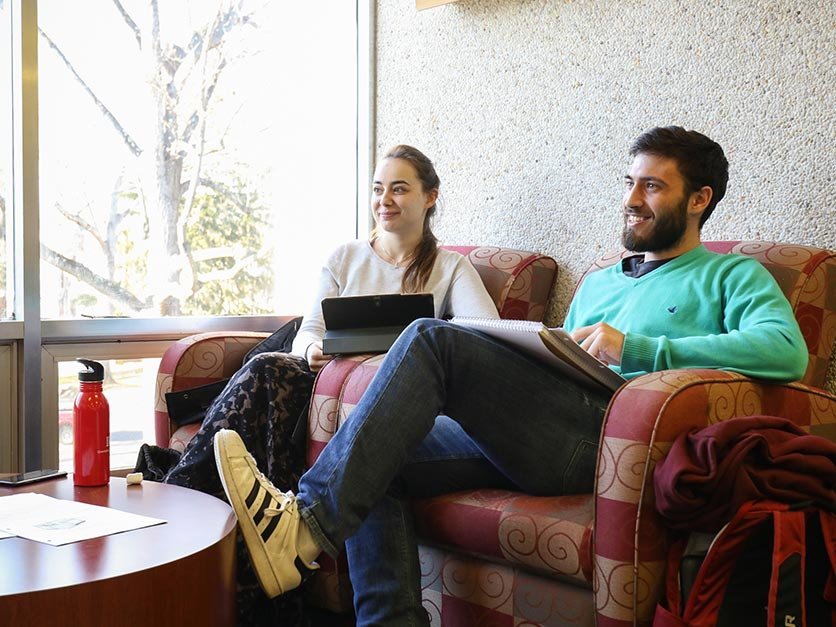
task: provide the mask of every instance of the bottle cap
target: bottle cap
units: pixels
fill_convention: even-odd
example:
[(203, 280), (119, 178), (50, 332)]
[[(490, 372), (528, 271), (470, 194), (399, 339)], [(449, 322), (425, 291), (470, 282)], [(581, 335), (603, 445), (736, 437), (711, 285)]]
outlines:
[(92, 382), (102, 382), (104, 379), (104, 368), (101, 363), (91, 360), (78, 358), (77, 361), (83, 364), (86, 368), (78, 373), (78, 377), (79, 381)]

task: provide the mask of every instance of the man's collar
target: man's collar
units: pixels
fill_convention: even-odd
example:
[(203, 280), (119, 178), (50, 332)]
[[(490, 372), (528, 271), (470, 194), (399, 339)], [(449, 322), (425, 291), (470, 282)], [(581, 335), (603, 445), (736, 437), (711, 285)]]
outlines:
[(645, 254), (636, 254), (628, 257), (622, 260), (621, 264), (623, 275), (633, 278), (638, 278), (651, 272), (677, 257), (672, 257), (659, 260), (645, 261)]

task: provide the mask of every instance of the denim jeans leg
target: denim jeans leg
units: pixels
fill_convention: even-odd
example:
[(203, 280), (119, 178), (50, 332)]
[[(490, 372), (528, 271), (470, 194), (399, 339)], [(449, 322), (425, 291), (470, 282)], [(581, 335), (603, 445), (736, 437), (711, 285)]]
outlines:
[(592, 489), (597, 442), (608, 395), (587, 392), (566, 381), (554, 371), (481, 334), (440, 321), (424, 319), (411, 324), (391, 348), (373, 381), (345, 424), (337, 432), (312, 468), (299, 480), (299, 497), (302, 513), (323, 548), (333, 555), (346, 538), (355, 532), (433, 426), (437, 415), (444, 413), (460, 424), (486, 457), (500, 471), (527, 493), (556, 495)]
[(375, 505), (357, 532), (346, 540), (346, 551), (354, 594), (354, 608), (358, 626), (375, 625), (423, 626), (428, 624), (428, 616), (422, 605), (421, 573), (411, 507), (406, 497), (427, 497), (459, 490), (482, 487), (506, 488), (513, 489), (514, 485), (488, 462), (477, 447), (456, 422), (439, 415), (431, 432), (410, 457), (398, 478), (394, 481), (386, 495)]
[(346, 553), (354, 596), (354, 607), (357, 626), (384, 625), (422, 626), (427, 625), (427, 617), (421, 603), (420, 573), (412, 515), (407, 501), (388, 494), (377, 502), (357, 532), (346, 540)]

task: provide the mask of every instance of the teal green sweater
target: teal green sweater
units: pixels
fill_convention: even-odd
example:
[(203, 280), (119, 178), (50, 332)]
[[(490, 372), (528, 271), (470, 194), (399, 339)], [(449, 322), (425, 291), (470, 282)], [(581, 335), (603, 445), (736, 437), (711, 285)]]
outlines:
[(629, 378), (653, 371), (684, 368), (711, 368), (734, 371), (756, 378), (785, 381), (798, 380), (805, 374), (808, 358), (806, 345), (790, 306), (774, 279), (756, 259), (738, 255), (713, 253), (700, 246), (638, 278), (624, 276), (620, 263), (591, 274), (581, 284), (571, 304), (564, 326), (569, 330), (603, 321), (626, 335), (619, 368), (613, 367)]

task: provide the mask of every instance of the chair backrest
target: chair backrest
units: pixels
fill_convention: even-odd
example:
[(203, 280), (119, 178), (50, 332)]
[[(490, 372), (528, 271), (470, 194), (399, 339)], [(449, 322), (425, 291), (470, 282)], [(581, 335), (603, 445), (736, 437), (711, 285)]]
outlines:
[(442, 248), (458, 252), (466, 256), (479, 274), (496, 306), (501, 318), (542, 321), (546, 312), (546, 308), (556, 281), (558, 269), (554, 259), (541, 254), (499, 247), (477, 246), (443, 246)]
[[(760, 241), (704, 241), (706, 248), (717, 253), (735, 253), (754, 257), (763, 264), (776, 280), (790, 303), (805, 339), (809, 354), (808, 368), (801, 382), (819, 388), (825, 388), (828, 366), (832, 358), (836, 336), (836, 252), (815, 247)], [(590, 273), (614, 264), (632, 253), (624, 250), (607, 254), (597, 261), (585, 272), (578, 284)]]

